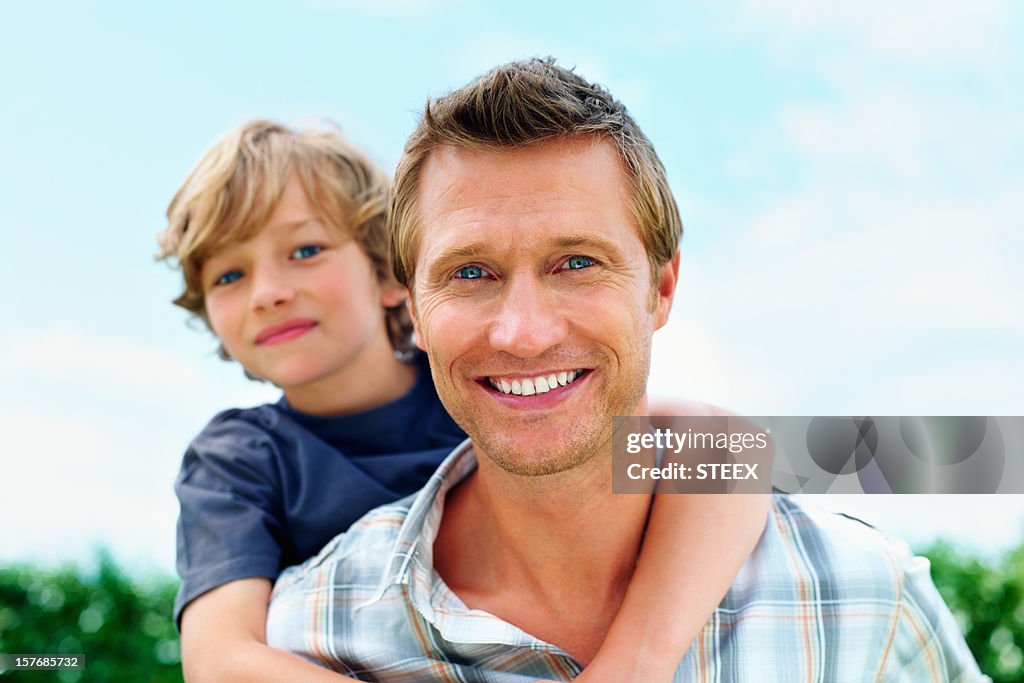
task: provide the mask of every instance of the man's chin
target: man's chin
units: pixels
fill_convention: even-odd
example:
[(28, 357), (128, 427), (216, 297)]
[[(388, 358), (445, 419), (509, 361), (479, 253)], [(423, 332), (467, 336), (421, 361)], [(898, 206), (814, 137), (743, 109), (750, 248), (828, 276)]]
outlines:
[(492, 455), (488, 451), (488, 456), (507, 473), (520, 477), (533, 478), (549, 476), (572, 470), (587, 462), (589, 458), (581, 457), (577, 454), (564, 455), (556, 454), (552, 455), (544, 454), (540, 457), (522, 458), (505, 454)]
[(609, 442), (610, 434), (606, 436), (596, 424), (587, 429), (576, 428), (572, 434), (550, 435), (545, 438), (542, 434), (533, 433), (525, 436), (518, 432), (516, 436), (481, 433), (478, 438), (473, 438), (474, 446), (505, 472), (522, 477), (543, 477), (575, 469), (592, 460), (602, 444)]

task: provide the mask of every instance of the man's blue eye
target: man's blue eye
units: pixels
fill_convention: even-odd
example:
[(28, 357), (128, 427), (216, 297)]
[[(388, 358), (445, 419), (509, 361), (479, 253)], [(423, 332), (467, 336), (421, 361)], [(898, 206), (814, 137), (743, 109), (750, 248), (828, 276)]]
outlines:
[(481, 278), (485, 275), (485, 271), (480, 266), (474, 265), (468, 265), (459, 269), (455, 274), (455, 278), (460, 279), (477, 279)]
[(594, 265), (594, 261), (588, 257), (576, 255), (569, 257), (565, 264), (565, 269), (574, 270), (586, 268)]
[(315, 245), (305, 245), (292, 252), (292, 257), (298, 260), (308, 259), (322, 251), (322, 247)]
[(214, 283), (216, 285), (225, 285), (233, 283), (242, 277), (242, 273), (236, 269), (222, 274)]

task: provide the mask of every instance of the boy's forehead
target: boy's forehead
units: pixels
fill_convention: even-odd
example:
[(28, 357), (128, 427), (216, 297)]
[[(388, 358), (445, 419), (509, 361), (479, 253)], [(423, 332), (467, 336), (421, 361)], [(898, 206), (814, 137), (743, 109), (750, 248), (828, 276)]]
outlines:
[(293, 224), (322, 217), (309, 200), (302, 183), (296, 174), (292, 173), (282, 183), (275, 183), (274, 179), (265, 177), (251, 179), (252, 185), (249, 192), (230, 193), (228, 205), (223, 209), (221, 218), (211, 217), (214, 222), (208, 231), (201, 255), (203, 259), (209, 259), (235, 246), (245, 244), (265, 232), (267, 228), (278, 226), (287, 228)]

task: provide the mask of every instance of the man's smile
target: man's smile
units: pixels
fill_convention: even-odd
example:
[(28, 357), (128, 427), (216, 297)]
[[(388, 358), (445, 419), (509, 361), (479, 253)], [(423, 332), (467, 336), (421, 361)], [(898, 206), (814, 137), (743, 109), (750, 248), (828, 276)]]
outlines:
[[(576, 396), (583, 387), (591, 383), (586, 380), (594, 373), (592, 368), (574, 370), (547, 371), (534, 374), (498, 375), (478, 377), (474, 382), (485, 394), (503, 406), (518, 411), (548, 411), (564, 405), (572, 396)], [(564, 376), (564, 384), (560, 381)], [(554, 383), (550, 383), (553, 375)]]
[(504, 377), (490, 376), (485, 379), (492, 388), (504, 394), (510, 394), (528, 396), (545, 393), (572, 383), (584, 374), (587, 370), (581, 369), (565, 371), (559, 371), (528, 376)]

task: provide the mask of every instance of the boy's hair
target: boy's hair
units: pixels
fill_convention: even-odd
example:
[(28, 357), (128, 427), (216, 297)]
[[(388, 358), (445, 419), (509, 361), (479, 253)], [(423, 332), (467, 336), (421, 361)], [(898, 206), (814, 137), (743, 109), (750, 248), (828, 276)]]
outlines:
[(621, 157), (629, 184), (629, 201), (639, 235), (645, 247), (651, 267), (652, 284), (656, 287), (661, 267), (675, 256), (682, 234), (682, 222), (662, 164), (653, 147), (622, 104), (600, 85), (592, 84), (570, 70), (557, 65), (552, 57), (512, 62), (496, 68), (446, 96), (427, 101), (425, 112), (407, 143), (397, 168), (389, 211), (392, 269), (398, 281), (412, 290), (419, 226), (417, 207), (420, 173), (432, 149), (445, 145), (478, 150), (525, 146), (559, 139), (586, 137), (612, 141)]
[[(160, 259), (175, 259), (183, 272), (184, 290), (173, 302), (209, 324), (200, 274), (204, 261), (222, 245), (247, 240), (266, 224), (292, 175), (298, 178), (313, 210), (325, 225), (355, 240), (370, 260), (380, 283), (394, 282), (389, 263), (385, 223), (389, 186), (388, 177), (334, 128), (293, 129), (273, 121), (251, 120), (228, 132), (205, 152), (172, 199), (167, 210), (168, 226), (158, 237)], [(395, 351), (404, 356), (412, 351), (412, 327), (404, 304), (386, 310), (388, 334)], [(221, 345), (220, 356), (228, 357)]]

